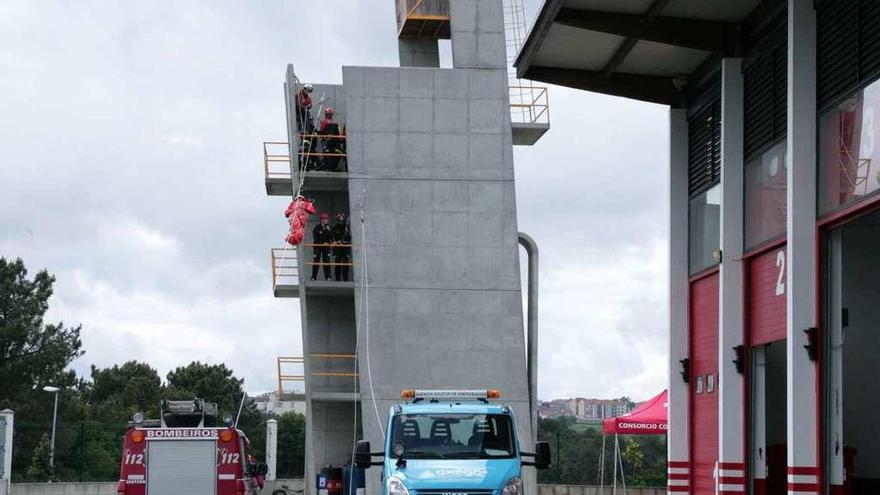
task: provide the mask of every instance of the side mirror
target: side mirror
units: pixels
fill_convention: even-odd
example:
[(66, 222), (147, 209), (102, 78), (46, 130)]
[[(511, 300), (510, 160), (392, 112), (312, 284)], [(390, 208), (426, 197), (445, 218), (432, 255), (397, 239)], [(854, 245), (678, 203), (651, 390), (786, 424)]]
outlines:
[(369, 441), (359, 441), (356, 446), (355, 455), (355, 467), (362, 469), (368, 469), (372, 465), (371, 450), (371, 446)]
[(550, 446), (548, 442), (541, 441), (535, 443), (535, 465), (536, 469), (549, 469), (552, 463), (552, 456)]

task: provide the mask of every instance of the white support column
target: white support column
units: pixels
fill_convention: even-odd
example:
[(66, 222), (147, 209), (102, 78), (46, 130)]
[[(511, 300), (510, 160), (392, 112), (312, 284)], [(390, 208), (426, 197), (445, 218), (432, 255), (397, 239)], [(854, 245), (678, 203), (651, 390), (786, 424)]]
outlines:
[(688, 333), (689, 320), (688, 313), (689, 288), (688, 283), (688, 129), (686, 109), (672, 108), (670, 112), (670, 160), (669, 189), (670, 211), (669, 252), (669, 358), (668, 405), (668, 464), (669, 476), (668, 489), (670, 493), (688, 492), (689, 483), (689, 419), (688, 415), (689, 385), (681, 377), (682, 364), (679, 362), (689, 356)]
[(267, 468), (266, 481), (274, 481), (276, 478), (277, 452), (277, 427), (277, 420), (273, 419), (269, 419), (266, 423), (266, 461)]
[(5, 409), (0, 412), (0, 444), (0, 495), (6, 495), (10, 490), (13, 446), (14, 412), (9, 409)]
[(803, 346), (806, 342), (804, 330), (817, 326), (816, 177), (816, 60), (815, 13), (812, 0), (788, 0), (788, 101), (787, 130), (787, 226), (788, 249), (787, 270), (788, 274), (787, 309), (787, 415), (789, 494), (817, 493), (818, 487), (816, 364), (810, 360)]
[(720, 268), (719, 335), (719, 378), (718, 382), (719, 400), (719, 493), (742, 493), (746, 490), (742, 480), (745, 476), (743, 430), (743, 375), (737, 372), (734, 362), (736, 355), (734, 348), (743, 344), (744, 316), (743, 235), (744, 230), (743, 211), (744, 202), (743, 179), (744, 175), (743, 152), (743, 79), (740, 58), (724, 58), (722, 62), (721, 131), (721, 183), (722, 191), (721, 214), (721, 247), (723, 259)]

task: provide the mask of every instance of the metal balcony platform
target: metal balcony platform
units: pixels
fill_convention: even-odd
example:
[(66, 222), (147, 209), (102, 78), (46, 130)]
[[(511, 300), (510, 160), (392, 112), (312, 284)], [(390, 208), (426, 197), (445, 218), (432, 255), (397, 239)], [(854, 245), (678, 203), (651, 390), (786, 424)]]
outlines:
[(360, 393), (346, 392), (331, 392), (311, 391), (310, 396), (312, 401), (327, 402), (345, 402), (360, 401), (361, 397)]
[(533, 146), (550, 128), (550, 123), (533, 123), (515, 122), (511, 125), (512, 129), (513, 145), (524, 146)]
[[(294, 182), (299, 179), (294, 176), (290, 161), (289, 146), (287, 142), (275, 141), (267, 141), (263, 143), (264, 167), (264, 176), (267, 195), (272, 196), (293, 196)], [(347, 172), (310, 170), (305, 172), (304, 190), (317, 192), (326, 191), (343, 191), (347, 190), (349, 176)], [(328, 154), (315, 152), (308, 154), (302, 154), (302, 156), (326, 157), (328, 156), (337, 157), (341, 164), (337, 165), (346, 168), (346, 154)]]
[[(346, 191), (348, 186), (349, 173), (344, 172), (309, 171), (305, 173), (306, 177), (304, 188), (305, 191), (325, 191), (329, 192), (340, 191)], [(285, 176), (266, 176), (265, 181), (267, 195), (272, 196), (293, 196), (293, 181), (290, 175)]]
[(265, 180), (266, 190), (267, 195), (272, 196), (292, 196), (293, 192), (293, 184), (292, 179), (289, 175), (286, 177), (271, 177), (267, 176)]
[[(352, 281), (344, 282), (317, 280), (308, 280), (305, 284), (305, 289), (310, 296), (327, 296), (351, 294), (354, 289), (354, 285)], [(273, 289), (274, 296), (278, 298), (296, 298), (300, 297), (301, 285), (298, 283), (276, 283)]]
[(415, 15), (406, 18), (399, 29), (398, 37), (402, 39), (451, 39), (450, 18), (447, 16)]
[(397, 0), (397, 13), (398, 35), (399, 39), (451, 39), (450, 17), (448, 0)]

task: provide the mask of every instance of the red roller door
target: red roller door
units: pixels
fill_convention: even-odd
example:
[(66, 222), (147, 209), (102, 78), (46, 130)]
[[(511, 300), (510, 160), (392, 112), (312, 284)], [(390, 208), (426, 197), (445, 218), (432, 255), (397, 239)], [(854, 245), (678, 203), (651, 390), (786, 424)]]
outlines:
[(783, 246), (752, 258), (749, 264), (749, 294), (748, 298), (749, 310), (748, 318), (750, 335), (750, 343), (754, 346), (786, 339), (786, 298), (785, 294), (787, 279), (785, 272), (786, 262), (786, 248)]
[(691, 436), (692, 487), (694, 495), (715, 495), (714, 471), (718, 456), (718, 362), (719, 274), (715, 273), (692, 283), (690, 290), (691, 374)]

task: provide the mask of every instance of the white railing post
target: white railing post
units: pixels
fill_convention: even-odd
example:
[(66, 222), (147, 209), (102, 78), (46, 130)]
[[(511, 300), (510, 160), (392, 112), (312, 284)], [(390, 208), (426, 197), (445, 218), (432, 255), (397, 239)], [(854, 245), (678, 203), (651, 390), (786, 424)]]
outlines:
[(269, 419), (266, 423), (266, 462), (267, 468), (266, 481), (274, 481), (276, 477), (277, 451), (277, 421), (274, 419)]

